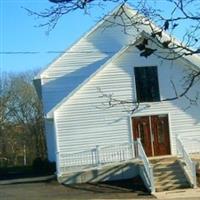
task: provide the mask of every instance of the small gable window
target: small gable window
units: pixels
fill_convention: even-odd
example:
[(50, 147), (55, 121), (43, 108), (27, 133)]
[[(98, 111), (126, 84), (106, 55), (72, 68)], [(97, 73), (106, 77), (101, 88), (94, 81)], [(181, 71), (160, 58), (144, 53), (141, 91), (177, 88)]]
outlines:
[(158, 80), (158, 74), (157, 67), (155, 66), (151, 67), (135, 67), (134, 69), (136, 86), (137, 100), (139, 102), (153, 102), (160, 101), (159, 85)]

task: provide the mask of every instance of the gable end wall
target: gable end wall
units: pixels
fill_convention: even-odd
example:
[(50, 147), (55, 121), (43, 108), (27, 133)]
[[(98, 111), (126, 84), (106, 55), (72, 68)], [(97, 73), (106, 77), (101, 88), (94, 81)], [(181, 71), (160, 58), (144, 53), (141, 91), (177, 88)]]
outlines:
[[(114, 94), (114, 97), (119, 99), (126, 100), (135, 99), (136, 94), (133, 67), (152, 66), (158, 66), (158, 70), (161, 99), (174, 95), (174, 92), (171, 88), (170, 83), (170, 79), (173, 79), (178, 88), (180, 84), (179, 80), (181, 80), (184, 67), (182, 62), (174, 62), (173, 64), (167, 61), (162, 61), (153, 56), (149, 59), (141, 58), (136, 49), (134, 49), (128, 51), (113, 62), (109, 64), (86, 84), (82, 87), (66, 102), (55, 112), (58, 146), (59, 144), (59, 151), (63, 153), (71, 153), (93, 148), (97, 145), (102, 146), (132, 141), (132, 130), (130, 121), (131, 115), (124, 110), (129, 108), (128, 107), (118, 106), (108, 109), (102, 108), (102, 103), (106, 100), (98, 97), (102, 95), (98, 90), (99, 87), (106, 94)], [(159, 114), (168, 114), (170, 123), (170, 137), (172, 154), (176, 154), (175, 137), (177, 135), (184, 136), (190, 138), (200, 138), (200, 118), (199, 113), (200, 107), (193, 107), (185, 112), (184, 108), (187, 106), (187, 102), (183, 100), (177, 101), (148, 103), (149, 108), (143, 109), (146, 105), (146, 103), (140, 105), (140, 110), (132, 116)], [(192, 146), (187, 149), (191, 150)], [(193, 96), (195, 93), (191, 93)]]

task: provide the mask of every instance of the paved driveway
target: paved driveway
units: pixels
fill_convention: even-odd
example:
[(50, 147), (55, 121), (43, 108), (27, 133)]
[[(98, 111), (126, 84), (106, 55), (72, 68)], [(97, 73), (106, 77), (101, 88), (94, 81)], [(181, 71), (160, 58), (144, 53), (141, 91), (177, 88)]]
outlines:
[[(155, 197), (145, 193), (141, 187), (132, 187), (131, 181), (125, 182), (120, 182), (96, 184), (79, 184), (71, 186), (65, 186), (58, 184), (55, 180), (50, 182), (32, 183), (20, 184), (0, 185), (0, 200), (73, 200), (71, 199), (78, 200), (85, 199), (89, 200), (91, 199), (95, 200), (106, 199), (104, 200), (111, 199), (125, 200), (127, 199), (131, 200), (136, 199), (144, 199), (142, 200), (151, 199), (155, 199)], [(164, 200), (168, 199), (179, 200), (200, 200), (200, 188), (196, 189), (181, 190), (166, 192), (157, 193), (156, 196), (159, 199)]]
[(153, 197), (143, 191), (139, 190), (136, 188), (131, 188), (129, 183), (127, 183), (129, 186), (123, 184), (119, 182), (119, 184), (114, 183), (90, 184), (79, 184), (71, 186), (65, 186), (58, 184), (55, 180), (50, 182), (34, 183), (18, 184), (4, 185), (0, 185), (0, 200), (66, 200), (77, 199), (75, 200), (82, 199), (148, 199)]

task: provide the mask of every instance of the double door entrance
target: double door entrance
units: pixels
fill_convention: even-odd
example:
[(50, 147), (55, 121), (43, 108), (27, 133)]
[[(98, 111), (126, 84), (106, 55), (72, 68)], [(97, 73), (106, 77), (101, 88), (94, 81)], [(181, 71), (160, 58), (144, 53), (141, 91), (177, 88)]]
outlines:
[(138, 138), (140, 138), (144, 149), (147, 156), (155, 156), (166, 155), (170, 154), (170, 147), (169, 132), (168, 115), (153, 115), (151, 116), (134, 117), (132, 118), (133, 136), (135, 141)]

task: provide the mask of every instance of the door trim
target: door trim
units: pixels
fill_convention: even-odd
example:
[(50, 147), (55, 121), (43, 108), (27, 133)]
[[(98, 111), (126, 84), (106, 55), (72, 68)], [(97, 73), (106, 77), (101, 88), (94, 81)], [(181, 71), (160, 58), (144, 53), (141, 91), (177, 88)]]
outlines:
[(151, 145), (152, 154), (153, 156), (155, 152), (154, 151), (154, 145), (153, 147), (154, 137), (152, 132), (152, 128), (151, 117), (153, 115), (149, 115), (149, 121), (150, 131)]
[[(151, 114), (149, 113), (136, 113), (136, 114), (134, 113), (129, 115), (129, 121), (131, 130), (130, 131), (132, 143), (134, 143), (135, 146), (134, 140), (133, 133), (132, 118), (135, 117), (143, 117), (148, 116), (163, 115), (167, 115), (168, 117), (168, 122), (169, 136), (170, 154), (167, 155), (173, 155), (172, 150), (172, 144), (171, 140), (172, 142), (171, 127), (171, 119), (170, 112), (152, 112)], [(154, 150), (152, 152), (154, 155)], [(155, 157), (157, 156), (152, 156)], [(153, 146), (152, 147), (153, 149)]]

